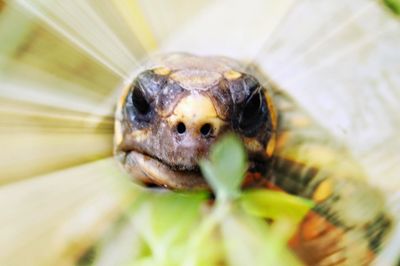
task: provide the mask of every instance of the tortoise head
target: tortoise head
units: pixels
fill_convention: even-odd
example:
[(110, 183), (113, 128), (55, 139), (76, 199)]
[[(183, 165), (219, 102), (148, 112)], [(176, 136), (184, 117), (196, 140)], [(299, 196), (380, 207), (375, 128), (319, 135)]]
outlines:
[(145, 183), (177, 189), (196, 189), (208, 187), (198, 167), (198, 161), (207, 155), (211, 146), (226, 132), (233, 132), (242, 138), (249, 153), (250, 166), (254, 168), (258, 164), (267, 162), (273, 146), (274, 113), (266, 90), (254, 76), (246, 72), (244, 67), (237, 62), (227, 58), (217, 57), (201, 57), (185, 54), (170, 54), (150, 64), (148, 68), (137, 75), (134, 80), (125, 90), (118, 105), (116, 117), (115, 150), (118, 159), (130, 174)]

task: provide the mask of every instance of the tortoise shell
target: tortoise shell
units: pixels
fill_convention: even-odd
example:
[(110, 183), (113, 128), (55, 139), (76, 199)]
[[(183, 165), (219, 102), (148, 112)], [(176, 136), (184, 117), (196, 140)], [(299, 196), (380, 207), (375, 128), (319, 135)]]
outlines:
[(392, 218), (386, 209), (383, 195), (365, 182), (356, 164), (344, 147), (329, 141), (329, 133), (324, 131), (288, 97), (260, 73), (254, 65), (246, 65), (225, 57), (201, 57), (188, 54), (167, 54), (147, 62), (134, 78), (124, 89), (117, 107), (115, 129), (115, 153), (118, 160), (132, 176), (149, 185), (162, 186), (177, 190), (208, 189), (207, 185), (200, 172), (197, 163), (200, 158), (206, 156), (211, 145), (227, 132), (233, 132), (241, 138), (248, 152), (249, 168), (243, 187), (260, 187), (277, 189), (303, 197), (312, 199), (318, 204), (302, 223), (297, 234), (290, 242), (297, 254), (309, 265), (368, 265), (380, 250), (391, 228)]

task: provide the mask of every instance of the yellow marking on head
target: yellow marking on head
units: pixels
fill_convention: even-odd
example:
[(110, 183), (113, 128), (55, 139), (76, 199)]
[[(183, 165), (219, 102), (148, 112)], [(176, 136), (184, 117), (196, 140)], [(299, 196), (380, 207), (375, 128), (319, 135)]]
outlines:
[(114, 143), (115, 143), (114, 147), (115, 147), (119, 146), (122, 142), (123, 140), (122, 131), (122, 127), (120, 122), (116, 123), (114, 125), (115, 134), (114, 132)]
[(200, 127), (206, 123), (210, 123), (212, 126), (215, 133), (218, 132), (220, 127), (223, 122), (218, 116), (215, 108), (210, 98), (200, 94), (191, 94), (181, 100), (176, 106), (172, 115), (168, 119), (171, 126), (175, 125), (179, 122), (183, 122), (189, 129), (196, 130)]
[(130, 83), (129, 85), (127, 85), (123, 88), (120, 96), (117, 103), (116, 114), (117, 118), (121, 118), (122, 114), (121, 116), (122, 109), (126, 100), (127, 97), (130, 91), (131, 85)]
[(313, 200), (318, 203), (328, 198), (332, 193), (332, 181), (328, 179), (326, 179), (320, 183), (316, 189), (313, 194)]
[(230, 80), (234, 80), (240, 78), (242, 76), (241, 73), (238, 72), (233, 70), (228, 70), (230, 71), (226, 71), (223, 75), (226, 79)]
[(271, 137), (267, 145), (266, 149), (266, 153), (268, 157), (271, 157), (275, 149), (276, 143), (276, 134), (274, 133), (272, 133)]
[(192, 94), (188, 96), (183, 98), (177, 105), (174, 111), (175, 114), (182, 117), (186, 117), (190, 119), (209, 118), (216, 118), (217, 114), (216, 110), (210, 98), (199, 94)]
[(155, 69), (154, 68), (153, 72), (158, 75), (167, 75), (172, 71), (168, 68), (164, 67), (159, 67)]
[(123, 106), (126, 100), (127, 95), (129, 94), (130, 88), (130, 84), (123, 88), (120, 98), (118, 100), (115, 114), (115, 118), (114, 131), (115, 131), (114, 136), (114, 147), (117, 147), (122, 143), (123, 139), (123, 132), (121, 123), (122, 117), (122, 112)]
[(268, 110), (269, 110), (272, 124), (273, 131), (274, 130), (277, 128), (277, 124), (278, 120), (276, 109), (273, 103), (272, 97), (270, 95), (267, 90), (264, 90), (264, 94), (267, 102)]

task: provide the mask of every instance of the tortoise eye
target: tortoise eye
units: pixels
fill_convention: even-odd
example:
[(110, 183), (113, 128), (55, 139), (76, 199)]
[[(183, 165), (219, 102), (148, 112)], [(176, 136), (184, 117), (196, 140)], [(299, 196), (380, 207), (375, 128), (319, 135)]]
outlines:
[(146, 99), (142, 91), (137, 87), (133, 89), (132, 96), (132, 103), (134, 108), (136, 109), (137, 113), (144, 116), (150, 112), (150, 105)]
[(131, 104), (127, 104), (128, 112), (132, 118), (133, 119), (138, 122), (150, 122), (153, 116), (154, 112), (153, 113), (153, 108), (150, 103), (147, 99), (145, 94), (141, 88), (140, 86), (134, 86), (131, 95)]
[(247, 136), (254, 136), (262, 125), (266, 122), (267, 112), (265, 103), (263, 95), (261, 90), (255, 90), (249, 97), (246, 101), (244, 105), (243, 109), (239, 117), (238, 126), (241, 131)]

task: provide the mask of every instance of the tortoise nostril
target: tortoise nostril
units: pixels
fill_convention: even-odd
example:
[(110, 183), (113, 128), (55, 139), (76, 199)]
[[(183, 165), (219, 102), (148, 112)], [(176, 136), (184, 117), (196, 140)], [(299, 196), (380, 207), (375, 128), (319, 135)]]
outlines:
[(176, 128), (177, 132), (180, 134), (181, 134), (185, 133), (186, 129), (186, 127), (184, 123), (183, 122), (179, 122)]
[(203, 125), (200, 129), (200, 133), (204, 136), (209, 136), (212, 132), (212, 127), (210, 123), (207, 123)]

